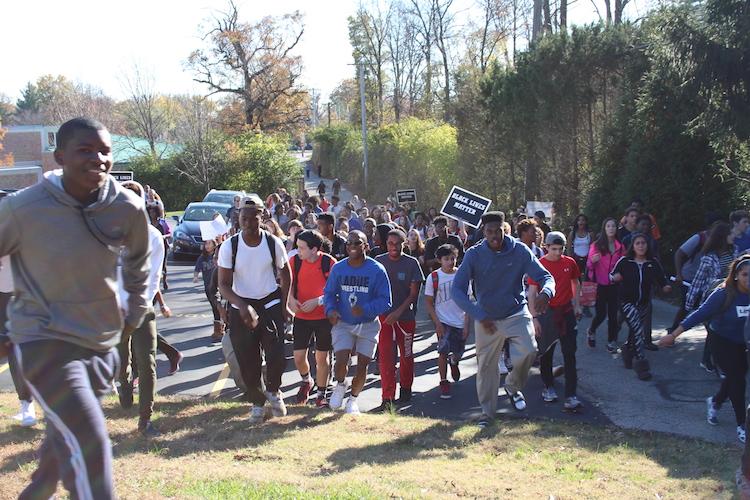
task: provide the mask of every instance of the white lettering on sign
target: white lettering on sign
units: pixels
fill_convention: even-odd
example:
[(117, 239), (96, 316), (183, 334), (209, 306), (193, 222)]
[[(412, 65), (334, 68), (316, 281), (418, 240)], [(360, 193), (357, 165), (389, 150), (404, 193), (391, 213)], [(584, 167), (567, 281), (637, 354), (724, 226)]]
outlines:
[(477, 211), (474, 209), (462, 203), (454, 203), (454, 207), (457, 209), (472, 215), (476, 215)]
[(750, 312), (750, 306), (736, 306), (736, 309), (737, 317), (748, 317), (748, 313)]

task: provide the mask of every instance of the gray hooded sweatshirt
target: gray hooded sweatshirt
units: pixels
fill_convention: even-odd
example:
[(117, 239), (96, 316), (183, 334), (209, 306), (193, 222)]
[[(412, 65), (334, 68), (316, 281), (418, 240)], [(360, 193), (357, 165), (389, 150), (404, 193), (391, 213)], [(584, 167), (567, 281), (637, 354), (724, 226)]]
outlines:
[(117, 291), (117, 262), (121, 257), (123, 268), (123, 287), (129, 294), (126, 322), (134, 327), (140, 325), (147, 309), (146, 288), (150, 253), (147, 215), (143, 201), (130, 191), (123, 188), (110, 175), (100, 191), (96, 202), (85, 207), (62, 189), (62, 170), (46, 173), (42, 182), (6, 197), (0, 203), (0, 255), (10, 255), (14, 286), (14, 298), (8, 308), (10, 340), (17, 344), (41, 340), (60, 340), (98, 351), (106, 351), (117, 345), (123, 325)]

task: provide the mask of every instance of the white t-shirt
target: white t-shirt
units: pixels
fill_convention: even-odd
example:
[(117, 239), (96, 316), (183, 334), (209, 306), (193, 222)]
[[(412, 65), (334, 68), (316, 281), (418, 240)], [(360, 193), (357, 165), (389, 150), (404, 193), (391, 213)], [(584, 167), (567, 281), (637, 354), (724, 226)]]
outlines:
[[(278, 287), (271, 265), (271, 255), (266, 241), (267, 235), (264, 231), (259, 245), (251, 247), (245, 243), (241, 234), (238, 237), (238, 246), (232, 286), (233, 291), (241, 297), (248, 299), (261, 299), (276, 291)], [(231, 240), (226, 240), (220, 247), (218, 262), (219, 268), (232, 269), (232, 255)], [(288, 262), (286, 250), (278, 238), (273, 238), (276, 249), (276, 265), (278, 269), (283, 269)]]
[(14, 288), (10, 260), (10, 256), (4, 256), (0, 258), (0, 293), (12, 293)]
[[(149, 224), (148, 228), (151, 253), (149, 258), (150, 266), (146, 292), (147, 296), (148, 304), (151, 304), (160, 288), (163, 266), (163, 260), (165, 255), (165, 251), (163, 235), (153, 225)], [(118, 264), (118, 290), (120, 306), (127, 314), (129, 293), (123, 288), (122, 267)]]
[[(437, 296), (434, 301), (437, 316), (440, 322), (456, 328), (463, 328), (464, 324), (465, 313), (454, 301), (451, 296), (452, 283), (455, 277), (455, 273), (448, 274), (439, 269), (437, 269), (438, 283)], [(425, 295), (434, 297), (435, 287), (433, 277), (433, 273), (431, 273), (425, 285)]]

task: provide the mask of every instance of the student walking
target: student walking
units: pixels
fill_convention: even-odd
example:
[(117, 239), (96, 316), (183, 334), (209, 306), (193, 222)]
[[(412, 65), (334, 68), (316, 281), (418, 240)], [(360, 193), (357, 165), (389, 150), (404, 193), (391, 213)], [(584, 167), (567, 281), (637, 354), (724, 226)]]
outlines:
[(303, 380), (297, 395), (297, 404), (306, 404), (312, 388), (308, 358), (308, 350), (314, 341), (315, 349), (317, 397), (315, 407), (322, 408), (327, 406), (326, 395), (330, 371), (329, 356), (332, 350), (331, 325), (326, 316), (323, 304), (325, 285), (336, 259), (321, 250), (324, 242), (323, 236), (317, 231), (306, 230), (298, 234), (297, 239), (298, 253), (290, 259), (292, 274), (292, 289), (289, 295), (289, 310), (295, 314), (293, 328), (294, 362)]
[[(479, 426), (486, 426), (495, 416), (500, 378), (498, 365), (505, 341), (509, 342), (514, 368), (506, 379), (505, 389), (514, 408), (520, 412), (526, 408), (525, 397), (521, 391), (527, 382), (529, 370), (536, 356), (536, 343), (534, 339), (534, 329), (523, 288), (523, 279), (526, 274), (539, 285), (540, 289), (534, 307), (537, 314), (544, 314), (550, 299), (554, 297), (555, 284), (550, 274), (533, 255), (528, 247), (511, 237), (505, 235), (503, 230), (504, 214), (500, 212), (488, 212), (482, 217), (485, 241), (470, 248), (457, 272), (453, 282), (452, 297), (456, 304), (475, 320), (476, 347), (478, 360), (477, 391), (482, 413), (478, 421)], [(469, 300), (468, 285), (473, 279), (476, 302)]]
[(706, 400), (707, 406), (707, 422), (712, 425), (718, 425), (718, 411), (726, 400), (730, 400), (735, 413), (737, 438), (744, 444), (746, 440), (746, 412), (745, 395), (748, 366), (745, 332), (750, 304), (750, 255), (744, 255), (732, 263), (727, 277), (722, 285), (714, 291), (698, 309), (689, 314), (675, 330), (660, 340), (659, 346), (671, 347), (682, 333), (702, 323), (708, 322), (711, 326), (711, 349), (715, 360), (723, 376), (718, 391)]
[(622, 356), (625, 367), (634, 370), (640, 380), (649, 380), (651, 376), (649, 363), (644, 354), (645, 334), (645, 324), (651, 301), (651, 294), (654, 286), (659, 286), (664, 293), (669, 293), (672, 287), (667, 284), (667, 278), (661, 265), (653, 256), (649, 247), (647, 236), (639, 233), (633, 236), (631, 244), (626, 255), (619, 260), (612, 273), (612, 281), (619, 284), (620, 307), (629, 328), (629, 333), (627, 341), (622, 348)]
[(559, 343), (563, 356), (565, 379), (565, 392), (564, 411), (577, 412), (584, 407), (577, 397), (577, 370), (576, 363), (577, 335), (577, 321), (581, 319), (582, 312), (578, 300), (578, 281), (580, 272), (574, 259), (563, 254), (566, 242), (564, 233), (554, 231), (547, 234), (545, 241), (547, 253), (539, 262), (549, 271), (555, 281), (555, 295), (550, 302), (546, 312), (539, 314), (534, 311), (534, 306), (539, 287), (536, 282), (530, 279), (528, 292), (530, 308), (533, 316), (540, 356), (540, 372), (545, 388), (542, 392), (543, 401), (550, 403), (557, 401), (557, 394), (554, 387), (553, 362), (555, 347)]
[[(73, 498), (113, 499), (112, 449), (100, 401), (111, 389), (119, 364), (116, 347), (123, 331), (129, 335), (140, 325), (148, 309), (146, 293), (149, 264), (148, 216), (142, 200), (124, 188), (109, 174), (113, 164), (111, 135), (101, 123), (85, 118), (77, 118), (64, 123), (58, 130), (54, 159), (63, 169), (46, 173), (42, 182), (5, 198), (0, 203), (0, 255), (10, 255), (16, 295), (9, 310), (10, 336), (23, 375), (34, 398), (45, 411), (46, 434), (39, 453), (39, 465), (20, 499), (48, 498), (54, 495), (60, 478)], [(123, 320), (117, 298), (117, 259), (122, 261), (123, 288), (128, 292), (127, 314)]]
[(336, 383), (330, 401), (330, 408), (335, 409), (341, 408), (348, 387), (346, 379), (350, 358), (356, 354), (357, 358), (356, 372), (351, 384), (351, 393), (345, 408), (346, 413), (359, 414), (357, 398), (364, 386), (368, 365), (375, 355), (380, 327), (378, 316), (391, 308), (391, 291), (387, 273), (381, 264), (366, 255), (368, 248), (366, 236), (359, 230), (349, 232), (347, 243), (348, 257), (334, 266), (326, 283), (324, 294), (324, 302), (326, 315), (332, 325), (332, 339), (335, 356), (334, 376)]
[[(286, 362), (284, 354), (284, 324), (288, 316), (287, 305), (291, 276), (285, 248), (280, 239), (261, 229), (261, 207), (251, 201), (240, 209), (241, 232), (223, 243), (219, 250), (219, 288), (222, 296), (232, 304), (229, 314), (230, 338), (243, 380), (247, 389), (245, 396), (251, 405), (250, 420), (252, 424), (262, 423), (264, 418), (264, 406), (267, 401), (274, 417), (284, 416), (288, 413), (279, 389)], [(267, 373), (266, 386), (261, 375), (261, 369), (265, 358)]]
[(414, 377), (414, 358), (413, 345), (416, 328), (416, 304), (418, 300), (420, 288), (424, 278), (421, 268), (417, 259), (403, 253), (406, 236), (399, 228), (389, 231), (386, 240), (387, 253), (375, 258), (386, 270), (390, 285), (393, 306), (380, 315), (380, 324), (378, 351), (378, 359), (381, 377), (382, 397), (381, 411), (392, 411), (395, 407), (396, 369), (395, 346), (398, 346), (399, 356), (399, 379), (400, 391), (398, 403), (408, 403), (413, 395), (411, 390)]
[(217, 270), (217, 245), (215, 240), (208, 240), (204, 242), (202, 253), (198, 258), (195, 265), (194, 270), (193, 282), (198, 284), (199, 273), (202, 277), (204, 292), (211, 308), (213, 316), (213, 332), (210, 338), (214, 342), (220, 342), (225, 332), (225, 325), (222, 319), (220, 311), (221, 306), (217, 299), (213, 284)]
[(596, 306), (596, 313), (587, 332), (587, 342), (589, 347), (594, 348), (596, 344), (596, 331), (606, 317), (608, 324), (607, 350), (611, 353), (616, 353), (618, 349), (617, 338), (619, 330), (618, 315), (619, 302), (617, 285), (612, 282), (610, 275), (616, 264), (624, 254), (624, 247), (616, 237), (617, 227), (615, 219), (608, 218), (603, 221), (601, 231), (598, 237), (590, 247), (587, 263), (589, 280), (597, 283)]
[(451, 399), (451, 385), (447, 378), (448, 365), (450, 365), (452, 378), (455, 383), (460, 379), (459, 363), (463, 355), (469, 332), (469, 316), (456, 304), (451, 295), (451, 290), (456, 271), (457, 250), (451, 245), (446, 244), (439, 247), (436, 252), (436, 256), (441, 265), (440, 269), (433, 271), (427, 281), (425, 288), (426, 305), (428, 313), (434, 324), (438, 341), (438, 370), (440, 378), (440, 399)]

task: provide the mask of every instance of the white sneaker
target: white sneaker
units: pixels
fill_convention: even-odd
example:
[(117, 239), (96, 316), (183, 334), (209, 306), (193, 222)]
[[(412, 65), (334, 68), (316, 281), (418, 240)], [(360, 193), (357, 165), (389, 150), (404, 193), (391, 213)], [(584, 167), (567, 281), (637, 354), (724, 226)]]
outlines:
[(271, 408), (272, 414), (275, 417), (282, 417), (287, 415), (287, 410), (282, 396), (280, 393), (276, 393), (266, 392), (265, 394)]
[(251, 424), (259, 424), (263, 423), (264, 419), (264, 405), (253, 405), (250, 412), (249, 420)]
[(707, 422), (711, 425), (718, 425), (718, 411), (713, 402), (713, 397), (711, 396), (706, 399), (707, 409)]
[(736, 430), (738, 439), (743, 445), (746, 441), (746, 431), (744, 427), (742, 426), (737, 426)]
[(357, 415), (360, 414), (360, 410), (357, 403), (356, 398), (350, 397), (347, 402), (346, 408), (345, 409), (345, 413)]
[(35, 411), (35, 406), (33, 401), (21, 401), (21, 411), (16, 415), (12, 417), (19, 422), (22, 427), (29, 427), (34, 426), (37, 422)]
[(547, 388), (543, 389), (542, 394), (542, 399), (546, 402), (550, 403), (551, 402), (556, 402), (558, 399), (558, 397), (554, 388), (555, 387), (549, 387), (551, 388)]
[(343, 404), (343, 400), (348, 387), (345, 381), (340, 383), (337, 383), (330, 398), (329, 402), (329, 406), (333, 409), (339, 409)]

